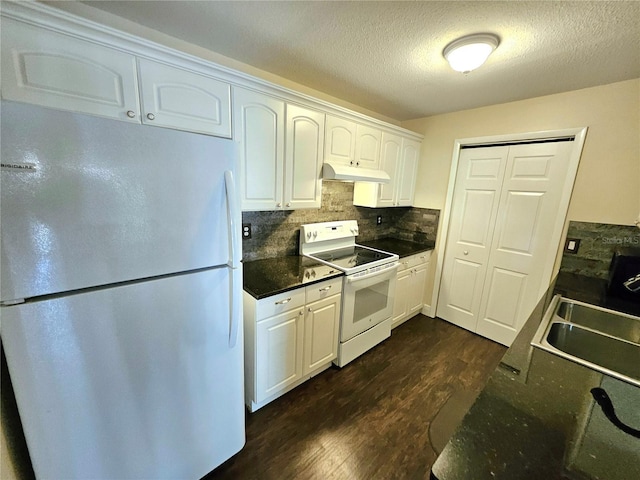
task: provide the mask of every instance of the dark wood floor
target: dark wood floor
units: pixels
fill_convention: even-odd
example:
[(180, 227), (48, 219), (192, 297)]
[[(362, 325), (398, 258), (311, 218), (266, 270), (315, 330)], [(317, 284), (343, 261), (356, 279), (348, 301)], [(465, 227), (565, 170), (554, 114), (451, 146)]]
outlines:
[(393, 331), (389, 339), (342, 369), (333, 367), (247, 417), (246, 444), (241, 452), (207, 476), (207, 480), (228, 479), (401, 479), (428, 479), (430, 467), (437, 457), (429, 442), (428, 425), (455, 389), (464, 388), (479, 392), (506, 349), (502, 346), (440, 320), (418, 315)]

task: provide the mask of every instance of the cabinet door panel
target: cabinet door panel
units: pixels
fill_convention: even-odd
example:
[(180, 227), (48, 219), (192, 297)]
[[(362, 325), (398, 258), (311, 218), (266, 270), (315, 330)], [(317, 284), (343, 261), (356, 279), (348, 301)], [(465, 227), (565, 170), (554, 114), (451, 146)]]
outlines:
[(394, 308), (392, 316), (392, 326), (394, 326), (406, 317), (408, 313), (408, 307), (411, 276), (411, 272), (407, 270), (398, 274), (396, 286), (396, 290), (394, 302)]
[(322, 186), (321, 173), (323, 158), (324, 136), (324, 114), (294, 105), (287, 105), (287, 127), (285, 154), (285, 185), (284, 196), (285, 208), (295, 209), (306, 208), (321, 208), (321, 190)]
[(337, 117), (326, 115), (325, 142), (325, 160), (330, 161), (347, 164), (351, 164), (355, 158), (356, 132), (356, 123)]
[[(2, 97), (6, 99), (35, 104), (58, 109), (90, 114), (138, 123), (140, 122), (138, 98), (136, 64), (134, 56), (105, 47), (20, 23), (3, 17), (2, 22)], [(127, 116), (128, 111), (132, 112), (133, 118)]]
[(284, 137), (285, 106), (283, 101), (251, 91), (234, 87), (234, 127), (236, 139), (240, 144), (240, 178), (242, 210), (275, 210), (282, 208)]
[(341, 304), (341, 295), (336, 295), (313, 303), (308, 306), (305, 320), (305, 333), (304, 366), (303, 375), (307, 374), (336, 358), (337, 357), (338, 333)]
[(299, 380), (302, 376), (302, 352), (304, 330), (302, 310), (296, 309), (265, 320), (258, 322), (256, 332), (257, 339), (256, 344), (256, 366), (258, 371), (256, 375), (256, 402), (258, 403), (273, 395)]
[(421, 311), (424, 303), (424, 299), (423, 301), (427, 272), (427, 266), (423, 264), (423, 266), (416, 268), (413, 273), (411, 280), (409, 305), (408, 306), (409, 314), (417, 313)]
[(144, 59), (139, 59), (140, 81), (143, 112), (142, 121), (153, 125), (231, 138), (230, 85), (215, 79)]
[(380, 164), (380, 152), (382, 131), (363, 125), (358, 125), (357, 130), (355, 156), (356, 165), (361, 167), (373, 169), (378, 169)]
[(415, 188), (421, 143), (411, 140), (403, 138), (402, 151), (401, 170), (398, 176), (397, 187), (397, 193), (396, 206), (411, 206), (414, 200)]
[(380, 160), (380, 168), (386, 172), (390, 176), (391, 180), (388, 184), (380, 184), (379, 195), (377, 205), (379, 207), (386, 207), (394, 205), (397, 188), (397, 183), (401, 172), (400, 165), (402, 146), (402, 138), (385, 132), (382, 135), (382, 142)]

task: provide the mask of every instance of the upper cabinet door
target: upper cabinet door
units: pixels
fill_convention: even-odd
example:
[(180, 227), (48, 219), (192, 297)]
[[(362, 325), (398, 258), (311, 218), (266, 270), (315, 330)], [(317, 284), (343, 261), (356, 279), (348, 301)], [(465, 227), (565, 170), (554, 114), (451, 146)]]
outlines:
[(394, 206), (398, 180), (400, 169), (401, 149), (403, 139), (399, 136), (384, 132), (382, 135), (382, 143), (380, 159), (380, 169), (386, 172), (390, 177), (390, 182), (386, 184), (380, 184), (379, 195), (377, 202), (377, 207), (385, 207)]
[(282, 209), (283, 199), (284, 128), (285, 120), (285, 103), (272, 97), (240, 88), (234, 88), (234, 136), (240, 147), (240, 185), (242, 210), (249, 211)]
[(355, 159), (355, 164), (358, 166), (373, 169), (378, 169), (380, 165), (380, 156), (381, 138), (382, 134), (381, 130), (358, 124), (357, 129)]
[(142, 122), (152, 125), (231, 138), (230, 84), (198, 74), (145, 59), (139, 59), (140, 82), (142, 105)]
[(412, 206), (414, 199), (416, 178), (420, 154), (421, 143), (410, 139), (404, 138), (402, 143), (401, 170), (399, 174), (397, 186), (397, 195), (396, 206)]
[(4, 99), (40, 105), (47, 107), (84, 113), (139, 123), (140, 117), (138, 98), (135, 56), (43, 29), (33, 27), (2, 17), (2, 51), (1, 56), (2, 78), (2, 95)]
[(284, 208), (288, 209), (311, 208), (320, 208), (322, 187), (321, 172), (323, 160), (324, 132), (324, 125), (325, 117), (322, 113), (295, 105), (287, 105), (285, 161)]
[(355, 165), (356, 123), (337, 117), (326, 115), (325, 146), (325, 160), (339, 163)]

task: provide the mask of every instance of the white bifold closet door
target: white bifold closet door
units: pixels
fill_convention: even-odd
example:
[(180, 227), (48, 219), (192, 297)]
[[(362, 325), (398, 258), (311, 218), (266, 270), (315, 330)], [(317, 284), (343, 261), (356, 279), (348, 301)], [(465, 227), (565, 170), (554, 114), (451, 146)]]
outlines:
[(567, 175), (572, 141), (553, 142), (462, 149), (460, 153), (453, 198), (437, 312), (439, 317), (505, 345), (510, 345), (537, 302), (541, 284), (550, 280), (548, 261), (554, 262), (557, 245), (549, 245), (559, 215), (563, 220), (567, 212), (560, 205)]

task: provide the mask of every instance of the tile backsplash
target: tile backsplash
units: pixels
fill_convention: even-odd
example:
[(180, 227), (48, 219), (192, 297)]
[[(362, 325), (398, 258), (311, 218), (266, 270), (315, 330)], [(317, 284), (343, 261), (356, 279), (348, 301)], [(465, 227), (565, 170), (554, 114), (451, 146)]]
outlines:
[[(353, 182), (323, 181), (322, 204), (320, 209), (312, 209), (285, 211), (242, 212), (242, 222), (252, 224), (252, 238), (243, 240), (243, 260), (248, 261), (266, 258), (298, 254), (300, 225), (304, 224), (340, 220), (358, 220), (360, 233), (357, 240), (364, 241), (387, 237), (391, 237), (423, 243), (435, 241), (440, 211), (436, 210), (411, 207), (377, 208), (358, 207), (353, 205)], [(376, 221), (379, 214), (382, 218), (382, 224), (377, 226)]]
[(560, 269), (565, 272), (603, 279), (608, 279), (610, 263), (615, 250), (622, 248), (635, 248), (640, 249), (640, 230), (634, 226), (630, 226), (570, 221), (568, 230), (567, 239), (580, 239), (580, 245), (576, 254), (564, 253)]

